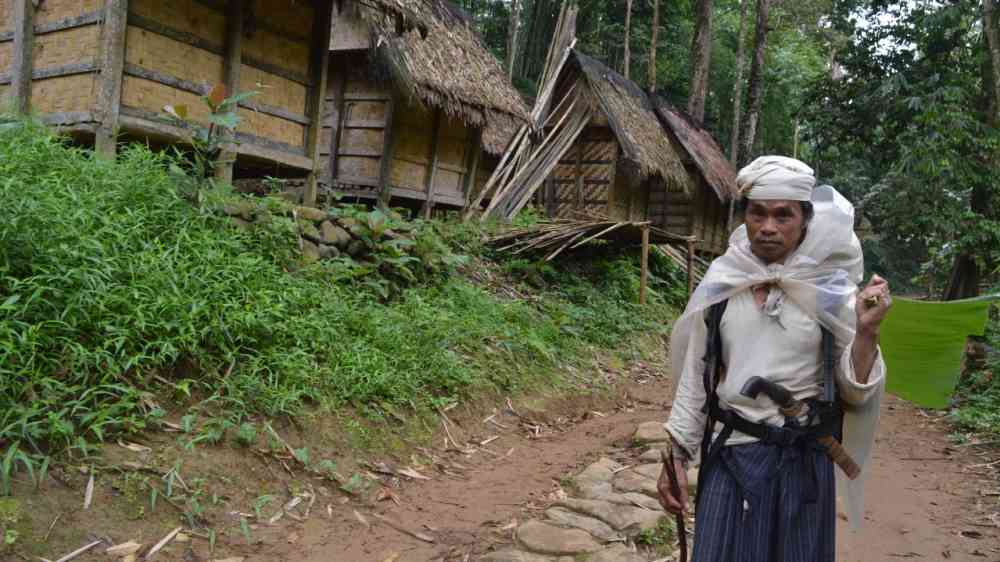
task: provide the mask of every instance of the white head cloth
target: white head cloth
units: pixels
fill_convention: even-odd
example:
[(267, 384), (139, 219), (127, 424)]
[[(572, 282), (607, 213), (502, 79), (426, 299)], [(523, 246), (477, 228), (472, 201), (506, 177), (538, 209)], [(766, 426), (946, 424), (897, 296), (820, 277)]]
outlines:
[(759, 200), (783, 200), (810, 201), (815, 182), (813, 169), (799, 160), (781, 156), (764, 156), (758, 158), (742, 169), (737, 176), (737, 185), (741, 194), (750, 199)]
[[(766, 265), (751, 253), (745, 225), (741, 226), (731, 235), (727, 252), (715, 260), (690, 299), (683, 315), (676, 321), (671, 336), (671, 368), (674, 379), (679, 381), (687, 349), (705, 350), (706, 329), (703, 315), (709, 307), (760, 284), (772, 284), (834, 335), (841, 346), (853, 342), (856, 320), (854, 308), (857, 289), (863, 277), (863, 258), (860, 243), (853, 230), (854, 206), (832, 187), (824, 185), (813, 190), (812, 201), (815, 213), (802, 244), (781, 264)], [(863, 519), (863, 483), (878, 421), (882, 387), (862, 406), (845, 407), (844, 447), (862, 468), (862, 476), (850, 482), (837, 469), (838, 495), (844, 498), (852, 526), (859, 528)]]

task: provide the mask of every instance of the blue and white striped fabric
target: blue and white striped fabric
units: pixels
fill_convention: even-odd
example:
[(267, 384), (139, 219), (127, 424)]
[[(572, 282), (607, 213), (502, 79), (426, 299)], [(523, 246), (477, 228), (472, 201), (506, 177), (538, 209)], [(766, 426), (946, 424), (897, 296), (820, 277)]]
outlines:
[[(835, 562), (835, 483), (833, 463), (823, 451), (754, 443), (724, 447), (716, 461), (699, 476), (705, 480), (696, 513), (695, 534), (692, 562)], [(816, 502), (809, 502), (805, 499), (816, 477)]]

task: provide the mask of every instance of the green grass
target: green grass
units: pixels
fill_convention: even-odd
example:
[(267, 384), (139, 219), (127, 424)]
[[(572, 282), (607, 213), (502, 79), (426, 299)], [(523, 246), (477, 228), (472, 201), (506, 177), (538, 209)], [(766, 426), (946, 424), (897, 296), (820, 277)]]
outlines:
[(968, 335), (983, 333), (987, 317), (988, 301), (966, 301), (947, 303), (925, 302), (896, 298), (882, 329), (881, 343), (888, 369), (887, 391), (924, 407), (933, 408), (947, 407), (958, 379), (963, 349)]
[[(248, 416), (296, 416), (307, 404), (333, 410), (346, 406), (378, 420), (387, 412), (426, 411), (482, 391), (518, 392), (539, 385), (560, 385), (566, 365), (587, 364), (594, 349), (626, 350), (634, 333), (667, 331), (675, 270), (655, 268), (650, 306), (636, 306), (638, 279), (637, 256), (615, 253), (564, 269), (548, 268), (529, 302), (496, 296), (456, 272), (460, 260), (436, 260), (437, 266), (396, 280), (390, 299), (379, 282), (385, 268), (334, 261), (304, 266), (296, 261), (296, 224), (280, 215), (247, 233), (234, 228), (210, 206), (193, 205), (178, 191), (176, 159), (136, 145), (124, 148), (116, 162), (101, 161), (88, 151), (66, 145), (38, 124), (0, 122), (0, 284), (0, 453), (12, 451), (38, 456), (53, 452), (86, 453), (91, 443), (154, 426), (168, 413), (182, 415), (207, 444), (235, 436)], [(476, 236), (463, 227), (420, 222), (415, 247), (430, 252), (450, 252), (440, 233), (451, 231), (462, 249), (474, 248)], [(11, 466), (24, 459), (14, 453)]]

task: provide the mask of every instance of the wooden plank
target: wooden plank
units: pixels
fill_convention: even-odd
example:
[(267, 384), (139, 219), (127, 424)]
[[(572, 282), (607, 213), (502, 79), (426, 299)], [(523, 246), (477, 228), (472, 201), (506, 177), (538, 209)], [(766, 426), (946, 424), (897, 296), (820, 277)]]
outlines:
[[(97, 10), (72, 17), (40, 24), (34, 26), (34, 32), (36, 36), (95, 24), (100, 22), (102, 18), (102, 10)], [(0, 43), (14, 40), (15, 31), (7, 31), (5, 32), (0, 32)]]
[(333, 76), (334, 84), (332, 88), (335, 93), (333, 98), (327, 97), (327, 101), (328, 107), (333, 108), (330, 112), (333, 121), (329, 168), (329, 176), (331, 181), (338, 177), (338, 153), (341, 141), (342, 125), (345, 117), (343, 104), (347, 80), (345, 73), (341, 72)]
[(435, 184), (436, 180), (438, 163), (440, 155), (440, 144), (442, 113), (439, 107), (434, 110), (434, 117), (432, 133), (432, 140), (429, 152), (430, 164), (427, 170), (425, 182), (426, 199), (422, 211), (424, 218), (429, 219), (434, 206)]
[(14, 110), (18, 113), (25, 114), (30, 113), (33, 59), (34, 33), (34, 20), (35, 6), (32, 0), (13, 0), (14, 36), (13, 57), (11, 63), (11, 79), (12, 83), (11, 94), (14, 101)]
[[(266, 17), (257, 17), (255, 24), (257, 29), (273, 34), (282, 38), (301, 43), (307, 43), (309, 38), (305, 35), (300, 33), (292, 33), (286, 30), (281, 30), (269, 23)], [(221, 13), (226, 13), (226, 0), (194, 0), (196, 3)]]
[(381, 206), (387, 206), (392, 196), (391, 187), (391, 172), (393, 156), (395, 149), (395, 140), (396, 132), (393, 121), (395, 111), (397, 103), (397, 99), (393, 99), (387, 102), (386, 113), (386, 122), (383, 135), (383, 150), (381, 160), (379, 175), (379, 202)]
[[(227, 0), (225, 8), (225, 53), (223, 63), (224, 85), (228, 96), (239, 94), (242, 57), (243, 24), (244, 18), (244, 0)], [(238, 152), (236, 146), (230, 142), (226, 142), (218, 159), (215, 174), (217, 178), (226, 183), (232, 183), (234, 168)], [(225, 141), (232, 141), (233, 135), (227, 132), (225, 137)]]
[(476, 128), (471, 137), (469, 147), (472, 152), (471, 157), (471, 161), (468, 166), (462, 189), (463, 195), (467, 202), (471, 196), (472, 189), (474, 188), (478, 173), (481, 157), (483, 151), (482, 142), (482, 128)]
[(383, 129), (385, 125), (384, 121), (374, 120), (355, 120), (344, 123), (344, 128), (361, 129)]
[(117, 132), (120, 113), (122, 84), (124, 67), (126, 34), (128, 15), (128, 0), (107, 0), (102, 29), (101, 64), (96, 106), (101, 123), (96, 134), (96, 153), (101, 156), (113, 158), (116, 152), (115, 136)]
[[(35, 69), (32, 74), (32, 79), (37, 81), (46, 79), (90, 73), (99, 70), (97, 62), (82, 62), (41, 69)], [(0, 85), (11, 84), (13, 80), (11, 75), (7, 74), (0, 74)]]
[(320, 140), (323, 124), (323, 113), (329, 70), (329, 48), (333, 8), (333, 0), (323, 0), (322, 4), (315, 9), (312, 35), (314, 40), (312, 47), (311, 74), (314, 86), (310, 92), (307, 112), (311, 122), (307, 129), (305, 146), (307, 155), (312, 161), (312, 169), (307, 179), (304, 200), (305, 206), (314, 206), (317, 200), (318, 186), (321, 179), (322, 167), (319, 153), (321, 144)]

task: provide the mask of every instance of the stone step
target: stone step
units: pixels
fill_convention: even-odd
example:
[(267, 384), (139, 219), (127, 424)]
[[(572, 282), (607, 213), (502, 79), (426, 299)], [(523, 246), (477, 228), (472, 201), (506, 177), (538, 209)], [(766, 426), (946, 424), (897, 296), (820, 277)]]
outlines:
[(536, 520), (529, 520), (516, 529), (516, 537), (521, 546), (535, 553), (561, 556), (593, 553), (602, 549), (601, 545), (588, 533), (579, 529), (567, 529)]
[(662, 422), (652, 421), (640, 424), (633, 436), (633, 442), (641, 444), (662, 443), (669, 441), (669, 435), (664, 428)]
[(603, 550), (593, 555), (593, 557), (589, 558), (588, 562), (647, 562), (646, 558), (630, 550), (625, 546), (618, 544)]
[(602, 500), (591, 500), (571, 498), (567, 498), (556, 502), (557, 506), (567, 508), (575, 512), (597, 518), (606, 523), (616, 530), (631, 535), (637, 534), (642, 531), (654, 528), (666, 513), (637, 507), (617, 504)]
[(574, 512), (566, 508), (560, 507), (552, 507), (545, 511), (546, 517), (556, 524), (575, 528), (585, 531), (594, 537), (604, 542), (610, 542), (624, 539), (623, 535), (617, 532), (604, 522), (600, 520)]

